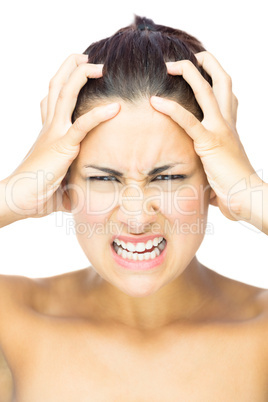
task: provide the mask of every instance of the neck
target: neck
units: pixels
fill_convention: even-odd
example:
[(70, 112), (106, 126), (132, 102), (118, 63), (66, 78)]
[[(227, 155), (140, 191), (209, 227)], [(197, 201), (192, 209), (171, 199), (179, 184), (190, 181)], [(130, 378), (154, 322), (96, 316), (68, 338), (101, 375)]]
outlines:
[(94, 303), (94, 307), (99, 319), (109, 322), (118, 323), (140, 330), (150, 330), (159, 329), (178, 322), (192, 319), (197, 316), (199, 312), (211, 296), (212, 292), (210, 284), (208, 269), (201, 264), (194, 258), (185, 270), (176, 278), (164, 286), (154, 293), (144, 297), (131, 297), (118, 289), (97, 275), (96, 280)]

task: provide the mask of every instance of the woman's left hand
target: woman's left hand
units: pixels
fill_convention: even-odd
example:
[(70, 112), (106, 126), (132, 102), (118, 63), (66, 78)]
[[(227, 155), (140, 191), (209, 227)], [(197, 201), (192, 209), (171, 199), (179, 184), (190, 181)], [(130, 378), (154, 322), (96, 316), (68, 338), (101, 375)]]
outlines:
[(191, 61), (183, 60), (167, 64), (168, 73), (174, 75), (182, 75), (191, 87), (204, 115), (204, 119), (200, 122), (195, 116), (175, 101), (153, 96), (151, 100), (152, 106), (157, 110), (169, 116), (182, 127), (185, 131), (194, 141), (194, 147), (202, 162), (208, 181), (214, 192), (214, 196), (211, 200), (211, 204), (219, 207), (222, 213), (231, 220), (245, 220), (262, 230), (263, 222), (258, 221), (263, 218), (259, 216), (260, 205), (252, 205), (252, 191), (263, 189), (267, 193), (267, 185), (260, 179), (251, 165), (240, 140), (236, 128), (237, 109), (238, 101), (232, 91), (232, 82), (230, 77), (224, 70), (214, 56), (206, 51), (195, 54), (199, 63), (211, 77), (213, 83), (212, 88)]

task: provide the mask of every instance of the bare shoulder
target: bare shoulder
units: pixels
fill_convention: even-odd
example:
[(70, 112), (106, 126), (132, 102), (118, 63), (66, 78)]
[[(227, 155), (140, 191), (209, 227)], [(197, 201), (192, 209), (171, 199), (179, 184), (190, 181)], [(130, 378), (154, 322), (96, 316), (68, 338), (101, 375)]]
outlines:
[(27, 304), (31, 296), (31, 291), (32, 283), (31, 279), (23, 276), (11, 275), (2, 275), (1, 273), (0, 278), (0, 336), (3, 329), (2, 326), (6, 327), (6, 323), (8, 319), (12, 317), (18, 305), (22, 306)]
[(1, 346), (7, 342), (11, 341), (13, 332), (15, 334), (17, 329), (16, 324), (20, 321), (20, 317), (23, 318), (25, 312), (28, 305), (30, 305), (33, 283), (31, 279), (23, 276), (11, 275), (2, 275), (1, 273), (0, 278), (0, 342)]
[(257, 312), (256, 319), (252, 322), (254, 330), (255, 331), (252, 337), (254, 341), (254, 336), (258, 343), (258, 349), (260, 352), (262, 369), (261, 371), (266, 375), (267, 380), (268, 370), (268, 341), (267, 343), (268, 335), (268, 289), (257, 289), (255, 296), (254, 301), (257, 307)]
[(27, 299), (30, 295), (31, 281), (30, 279), (22, 276), (6, 275), (0, 275), (0, 392), (0, 402), (11, 402), (13, 393), (13, 378), (6, 354), (13, 345), (13, 335), (14, 331), (9, 329), (13, 327), (16, 332), (16, 319), (20, 313), (23, 304), (27, 303)]
[(60, 293), (61, 290), (67, 287), (69, 291), (78, 287), (82, 284), (84, 279), (88, 274), (88, 268), (65, 273), (50, 277), (38, 278), (32, 278), (16, 275), (6, 275), (0, 274), (0, 315), (1, 313), (1, 306), (18, 305), (31, 306), (36, 300), (37, 295), (41, 297), (44, 293), (47, 297), (47, 293)]
[[(268, 289), (259, 289), (256, 295), (256, 302), (259, 308), (260, 313), (260, 317), (264, 324), (265, 325), (266, 324), (268, 328)], [(268, 332), (267, 331), (266, 336), (268, 336)]]
[(8, 365), (5, 357), (0, 347), (0, 398), (0, 402), (11, 402), (12, 400), (13, 388), (13, 379), (12, 374)]
[[(63, 294), (71, 296), (72, 293), (83, 281), (81, 277), (84, 277), (84, 270), (80, 270), (51, 277), (41, 278), (32, 278), (16, 275), (0, 275), (0, 344), (2, 344), (3, 337), (11, 339), (11, 332), (13, 327), (14, 331), (14, 335), (16, 332), (15, 327), (21, 326), (21, 329), (36, 315), (33, 313), (46, 311), (47, 306)], [(25, 325), (22, 324), (25, 320)]]
[(230, 278), (216, 272), (209, 268), (205, 267), (209, 274), (209, 278), (211, 282), (211, 286), (216, 289), (217, 293), (216, 297), (223, 298), (231, 305), (235, 308), (241, 308), (241, 314), (243, 310), (243, 307), (248, 308), (252, 307), (252, 315), (255, 311), (256, 314), (264, 316), (268, 313), (268, 289), (262, 288), (233, 279)]
[[(6, 275), (0, 274), (0, 402), (11, 402), (13, 390), (13, 379), (12, 372), (10, 368), (14, 366), (13, 362), (18, 358), (18, 343), (28, 338), (28, 334), (37, 312), (42, 313), (51, 310), (51, 304), (54, 305), (58, 297), (62, 294), (70, 295), (84, 280), (87, 270), (80, 270), (58, 275), (53, 277), (37, 278), (32, 278), (16, 275)], [(13, 359), (13, 350), (16, 356)], [(25, 331), (26, 336), (22, 335)]]
[[(26, 276), (12, 275), (6, 275), (0, 274), (0, 288), (1, 292), (0, 303), (4, 300), (5, 302), (9, 300), (11, 301), (21, 297), (21, 296), (25, 295), (25, 291), (29, 290), (29, 287), (31, 282), (30, 278), (24, 277)], [(15, 294), (14, 290), (16, 290)]]
[(264, 353), (268, 362), (268, 344), (267, 340), (268, 334), (268, 289), (258, 287), (232, 279), (219, 274), (214, 271), (210, 270), (210, 276), (212, 279), (212, 285), (217, 291), (216, 297), (224, 301), (224, 306), (223, 315), (224, 319), (228, 317), (228, 322), (239, 323), (243, 323), (253, 341), (255, 338)]

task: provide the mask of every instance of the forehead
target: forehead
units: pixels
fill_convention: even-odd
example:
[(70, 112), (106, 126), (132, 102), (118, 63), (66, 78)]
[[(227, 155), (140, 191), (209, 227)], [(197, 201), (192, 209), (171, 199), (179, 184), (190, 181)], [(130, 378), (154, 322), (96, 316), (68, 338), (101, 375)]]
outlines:
[(173, 161), (185, 163), (192, 163), (197, 159), (197, 155), (195, 154), (192, 141), (182, 128), (169, 117), (154, 110), (148, 101), (143, 101), (136, 105), (130, 105), (121, 101), (121, 109), (118, 115), (111, 119), (102, 123), (89, 132), (85, 139), (82, 141), (80, 151), (77, 162), (80, 166), (84, 164), (93, 163), (99, 164), (100, 161), (108, 166), (115, 166), (122, 171), (127, 171), (138, 168), (140, 172), (147, 170), (159, 163), (169, 163)]

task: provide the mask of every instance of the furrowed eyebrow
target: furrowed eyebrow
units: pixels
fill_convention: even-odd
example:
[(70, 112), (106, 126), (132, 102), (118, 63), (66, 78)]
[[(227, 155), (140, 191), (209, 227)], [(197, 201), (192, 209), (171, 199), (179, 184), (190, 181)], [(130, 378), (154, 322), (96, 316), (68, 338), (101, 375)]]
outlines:
[(121, 177), (123, 176), (123, 173), (120, 172), (116, 170), (110, 168), (98, 166), (96, 165), (85, 165), (84, 168), (88, 168), (91, 167), (98, 170), (114, 175)]
[[(89, 168), (91, 167), (98, 170), (117, 176), (122, 177), (123, 175), (123, 173), (113, 169), (106, 167), (99, 166), (95, 165), (85, 165), (84, 168)], [(182, 163), (171, 163), (173, 164), (169, 164), (158, 167), (153, 169), (148, 172), (148, 176), (152, 176), (156, 174), (160, 173), (168, 169)]]

